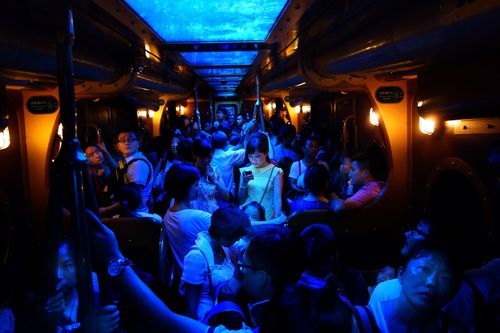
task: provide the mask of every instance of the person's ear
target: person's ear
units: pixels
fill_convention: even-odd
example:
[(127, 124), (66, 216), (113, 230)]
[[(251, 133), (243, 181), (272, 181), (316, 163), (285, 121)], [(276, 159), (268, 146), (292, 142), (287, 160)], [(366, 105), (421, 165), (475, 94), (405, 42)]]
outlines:
[(266, 271), (262, 270), (258, 270), (255, 275), (258, 285), (260, 289), (264, 289), (269, 283), (271, 283), (270, 277), (268, 273)]

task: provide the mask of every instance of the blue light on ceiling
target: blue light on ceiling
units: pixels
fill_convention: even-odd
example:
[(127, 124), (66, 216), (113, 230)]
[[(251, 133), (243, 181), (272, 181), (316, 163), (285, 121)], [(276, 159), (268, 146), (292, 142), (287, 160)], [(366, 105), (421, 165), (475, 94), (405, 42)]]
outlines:
[(241, 81), (243, 78), (243, 76), (210, 76), (206, 77), (203, 77), (204, 80), (209, 81), (230, 81), (228, 80), (235, 81)]
[(227, 42), (264, 42), (267, 38), (276, 21), (289, 3), (289, 0), (233, 0), (229, 1), (205, 0), (199, 0), (195, 1), (189, 0), (163, 1), (155, 0), (124, 0), (165, 42), (180, 43)]
[(209, 84), (213, 86), (238, 86), (240, 82), (238, 81), (226, 81), (224, 84), (219, 81), (208, 81)]
[(233, 92), (217, 92), (216, 95), (218, 97), (234, 97), (235, 95), (235, 93)]
[(225, 68), (213, 68), (199, 69), (195, 69), (195, 73), (196, 72), (201, 76), (221, 76), (238, 75), (243, 76), (248, 71), (248, 67), (229, 67)]
[(229, 52), (223, 51), (225, 52), (180, 52), (181, 56), (186, 60), (189, 65), (194, 66), (222, 66), (247, 65), (251, 65), (258, 52), (256, 51), (233, 51)]

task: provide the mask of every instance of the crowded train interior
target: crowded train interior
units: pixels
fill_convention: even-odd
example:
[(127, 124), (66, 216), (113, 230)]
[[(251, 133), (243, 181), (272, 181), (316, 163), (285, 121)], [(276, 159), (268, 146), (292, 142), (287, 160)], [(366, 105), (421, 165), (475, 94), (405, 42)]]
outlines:
[(338, 332), (500, 332), (500, 0), (4, 0), (0, 7), (0, 332), (93, 332), (307, 333)]

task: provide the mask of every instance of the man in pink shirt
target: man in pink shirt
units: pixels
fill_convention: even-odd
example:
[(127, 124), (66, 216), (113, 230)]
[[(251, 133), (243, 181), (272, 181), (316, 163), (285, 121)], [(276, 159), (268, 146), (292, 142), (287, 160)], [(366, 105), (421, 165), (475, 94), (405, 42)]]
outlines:
[(384, 182), (376, 180), (373, 174), (373, 167), (372, 162), (367, 154), (358, 154), (352, 158), (351, 183), (355, 190), (357, 190), (352, 197), (343, 200), (333, 193), (330, 198), (330, 207), (336, 212), (347, 211), (362, 208), (376, 198), (383, 188)]

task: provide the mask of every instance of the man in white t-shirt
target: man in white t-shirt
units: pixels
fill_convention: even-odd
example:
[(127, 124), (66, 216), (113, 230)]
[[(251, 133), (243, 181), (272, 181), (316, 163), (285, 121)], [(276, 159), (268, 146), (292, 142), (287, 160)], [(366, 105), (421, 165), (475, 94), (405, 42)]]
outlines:
[(212, 144), (214, 151), (212, 161), (212, 165), (219, 169), (226, 188), (230, 190), (231, 194), (234, 196), (235, 192), (234, 181), (234, 167), (240, 166), (245, 161), (245, 149), (230, 149), (226, 150), (227, 146), (227, 135), (221, 131), (217, 131), (212, 136)]

